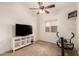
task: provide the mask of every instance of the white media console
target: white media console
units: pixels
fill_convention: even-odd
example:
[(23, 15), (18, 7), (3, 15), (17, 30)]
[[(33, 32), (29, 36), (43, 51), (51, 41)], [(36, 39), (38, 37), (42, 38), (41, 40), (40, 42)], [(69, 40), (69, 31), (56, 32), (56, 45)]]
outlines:
[(32, 44), (34, 40), (34, 36), (32, 35), (27, 35), (29, 36), (20, 37), (16, 37), (12, 38), (12, 49), (14, 53), (15, 51), (15, 50), (23, 47), (28, 45)]

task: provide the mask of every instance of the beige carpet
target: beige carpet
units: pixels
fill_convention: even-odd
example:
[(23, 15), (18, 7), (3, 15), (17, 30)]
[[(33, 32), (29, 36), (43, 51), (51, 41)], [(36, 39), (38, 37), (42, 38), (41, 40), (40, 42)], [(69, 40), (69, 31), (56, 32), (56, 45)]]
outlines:
[[(33, 44), (20, 49), (15, 52), (16, 53), (8, 52), (1, 55), (3, 56), (57, 56), (61, 55), (61, 51), (60, 50), (57, 46), (56, 44), (42, 41), (38, 40), (40, 41), (38, 41)], [(66, 55), (70, 55), (68, 54), (69, 50), (66, 54), (65, 52)], [(73, 53), (70, 52), (71, 56)]]

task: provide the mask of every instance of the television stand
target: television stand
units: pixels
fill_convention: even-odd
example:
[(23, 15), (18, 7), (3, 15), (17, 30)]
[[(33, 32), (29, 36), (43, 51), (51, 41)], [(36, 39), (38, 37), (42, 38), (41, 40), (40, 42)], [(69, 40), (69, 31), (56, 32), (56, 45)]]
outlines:
[(16, 37), (12, 38), (12, 49), (14, 53), (15, 51), (15, 50), (26, 46), (32, 44), (34, 41), (34, 36), (32, 35), (27, 35), (29, 36), (20, 37)]

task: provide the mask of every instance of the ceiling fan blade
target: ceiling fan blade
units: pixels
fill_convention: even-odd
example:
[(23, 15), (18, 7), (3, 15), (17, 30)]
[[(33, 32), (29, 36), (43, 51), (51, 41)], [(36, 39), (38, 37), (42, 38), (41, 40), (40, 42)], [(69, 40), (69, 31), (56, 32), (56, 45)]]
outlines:
[(45, 11), (48, 15), (50, 12), (46, 10)]
[(56, 6), (53, 4), (51, 5), (50, 5), (44, 8), (51, 8)]
[(28, 9), (35, 10), (40, 9), (38, 8), (30, 8)]

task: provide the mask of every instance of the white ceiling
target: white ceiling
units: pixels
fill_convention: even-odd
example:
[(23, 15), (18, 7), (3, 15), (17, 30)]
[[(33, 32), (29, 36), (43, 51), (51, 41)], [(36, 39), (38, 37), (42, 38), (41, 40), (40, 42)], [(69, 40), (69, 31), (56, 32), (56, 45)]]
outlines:
[[(56, 7), (61, 7), (69, 5), (73, 4), (72, 5), (76, 4), (76, 2), (43, 2), (44, 6), (50, 5), (51, 4), (55, 4)], [(27, 2), (22, 4), (28, 5), (28, 7), (39, 7), (37, 2)]]
[[(22, 5), (26, 6), (26, 8), (33, 8), (37, 7), (38, 8), (39, 7), (37, 2), (10, 2), (2, 3), (1, 1), (0, 5), (8, 5), (6, 6), (10, 5), (8, 6), (16, 4), (20, 3), (18, 4), (24, 4)], [(53, 9), (60, 8), (72, 5), (72, 6), (76, 5), (77, 2), (43, 2), (44, 6), (49, 6), (47, 5), (55, 4), (56, 7), (55, 8), (51, 8)]]
[[(47, 5), (55, 4), (55, 8), (52, 8), (48, 9), (52, 11), (52, 12), (56, 10), (58, 10), (71, 6), (76, 6), (77, 3), (75, 2), (43, 2), (44, 6), (49, 6)], [(38, 8), (39, 7), (37, 2), (27, 2), (22, 4), (24, 5), (28, 8)], [(35, 11), (36, 13), (36, 10), (30, 10), (34, 12)]]
[[(49, 12), (54, 12), (54, 11), (58, 12), (60, 10), (70, 6), (71, 7), (72, 6), (76, 6), (77, 2), (43, 2), (44, 6), (49, 6), (47, 5), (55, 4), (55, 8), (48, 9), (51, 11)], [(10, 3), (9, 2), (3, 3), (1, 1), (0, 6), (2, 5), (3, 6), (7, 5), (5, 6), (13, 6), (18, 4), (22, 5), (21, 4), (25, 7), (23, 8), (27, 8), (32, 12), (33, 11), (33, 13), (37, 14), (35, 12), (39, 11), (37, 10), (38, 11), (35, 10), (30, 10), (29, 8), (38, 8), (39, 7), (37, 2), (18, 2), (14, 3), (16, 2)]]
[[(57, 10), (55, 9), (60, 9), (64, 7), (64, 8), (70, 6), (75, 6), (77, 2), (43, 2), (44, 6), (49, 6), (47, 5), (55, 4), (55, 8), (51, 8), (51, 10), (55, 10), (53, 9)], [(10, 6), (14, 5), (18, 4), (18, 3), (23, 5), (27, 8), (38, 8), (39, 6), (38, 7), (38, 2), (12, 2), (14, 3), (9, 2), (3, 3), (1, 1), (0, 5), (4, 5), (2, 6), (7, 5), (7, 6), (10, 5), (8, 6), (12, 5)]]

